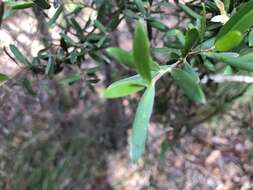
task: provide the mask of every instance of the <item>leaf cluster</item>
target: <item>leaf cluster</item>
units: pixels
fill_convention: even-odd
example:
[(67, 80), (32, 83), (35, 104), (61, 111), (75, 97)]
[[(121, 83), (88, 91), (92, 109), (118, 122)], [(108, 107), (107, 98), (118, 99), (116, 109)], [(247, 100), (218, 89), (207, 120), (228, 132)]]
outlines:
[[(102, 64), (111, 64), (112, 59), (136, 73), (124, 79), (118, 80), (105, 89), (104, 96), (108, 98), (117, 98), (127, 96), (137, 92), (144, 91), (138, 105), (132, 128), (131, 143), (131, 159), (136, 162), (143, 154), (148, 133), (148, 128), (153, 109), (157, 84), (161, 78), (165, 76), (170, 77), (186, 96), (197, 104), (205, 104), (208, 100), (205, 95), (205, 89), (202, 84), (202, 76), (212, 74), (232, 75), (239, 73), (253, 72), (253, 56), (252, 52), (253, 34), (251, 30), (253, 17), (253, 0), (241, 1), (226, 0), (222, 2), (218, 1), (207, 1), (203, 3), (199, 1), (193, 1), (183, 4), (178, 1), (173, 3), (163, 0), (154, 1), (150, 0), (117, 1), (93, 0), (92, 3), (55, 1), (51, 3), (46, 0), (36, 0), (18, 1), (8, 0), (1, 3), (0, 10), (0, 23), (17, 11), (34, 7), (38, 8), (45, 13), (47, 9), (54, 8), (56, 13), (46, 21), (49, 29), (55, 27), (61, 28), (60, 39), (58, 45), (53, 43), (38, 52), (37, 56), (29, 60), (15, 45), (10, 44), (9, 48), (17, 61), (30, 70), (46, 76), (51, 79), (57, 74), (62, 72), (63, 68), (69, 66), (77, 66), (80, 72), (64, 78), (59, 82), (63, 84), (70, 84), (82, 80), (88, 84), (97, 83), (99, 79), (96, 74)], [(128, 51), (117, 47), (112, 47), (111, 33), (117, 29), (122, 21), (131, 22), (134, 26), (132, 50)], [(162, 18), (163, 14), (162, 10), (173, 8), (179, 13), (184, 13), (185, 24), (172, 28), (166, 25)], [(88, 56), (100, 64), (96, 67), (83, 69), (81, 65)], [(87, 8), (96, 12), (96, 17), (89, 16), (85, 23), (81, 23), (79, 18), (83, 16), (83, 11)], [(154, 30), (162, 36), (162, 45), (157, 47), (152, 43), (155, 39)], [(8, 80), (8, 76), (0, 73), (0, 82)], [(161, 61), (157, 59), (157, 54), (163, 54), (167, 58)], [(25, 81), (25, 85), (30, 89), (29, 81)]]

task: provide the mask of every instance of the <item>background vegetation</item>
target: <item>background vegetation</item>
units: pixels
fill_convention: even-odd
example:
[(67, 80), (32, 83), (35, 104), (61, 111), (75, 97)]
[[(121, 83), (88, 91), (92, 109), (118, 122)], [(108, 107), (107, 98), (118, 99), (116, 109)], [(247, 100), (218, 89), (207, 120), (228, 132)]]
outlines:
[[(0, 96), (0, 139), (0, 189), (27, 189), (31, 190), (80, 189), (205, 189), (249, 189), (253, 186), (252, 129), (252, 96), (251, 59), (252, 36), (251, 28), (252, 12), (252, 1), (192, 1), (186, 2), (155, 0), (143, 1), (139, 0), (129, 1), (122, 0), (112, 1), (101, 0), (85, 1), (9, 1), (2, 1), (0, 14), (1, 26), (0, 35), (1, 39), (0, 74), (1, 85)], [(148, 82), (158, 79), (156, 74), (152, 79), (154, 72), (158, 72), (159, 80), (156, 84), (155, 99), (151, 120), (141, 120), (135, 127), (143, 129), (148, 126), (148, 133), (142, 130), (134, 137), (132, 127), (137, 107), (143, 93), (135, 93), (128, 97), (116, 99), (105, 99), (104, 89), (116, 81), (139, 73), (144, 80), (137, 84), (139, 90), (144, 88)], [(131, 158), (139, 161), (133, 164), (129, 155), (131, 143), (137, 147), (136, 157)], [(118, 93), (124, 92), (125, 87), (112, 92), (118, 97)], [(147, 60), (143, 65), (138, 65), (146, 56)], [(144, 106), (140, 114), (145, 113), (148, 109)], [(118, 50), (111, 47), (121, 47), (124, 51)], [(153, 63), (148, 62), (152, 56)], [(128, 89), (132, 90), (132, 82)], [(140, 157), (145, 148), (144, 156)], [(243, 9), (244, 3), (249, 3)], [(174, 67), (177, 73), (173, 72)]]

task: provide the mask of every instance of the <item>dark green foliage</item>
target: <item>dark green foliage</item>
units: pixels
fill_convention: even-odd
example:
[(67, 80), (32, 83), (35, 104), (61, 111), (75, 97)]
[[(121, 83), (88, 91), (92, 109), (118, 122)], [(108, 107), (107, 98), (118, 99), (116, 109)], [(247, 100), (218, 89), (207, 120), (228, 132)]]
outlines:
[(14, 55), (17, 60), (22, 64), (27, 66), (31, 66), (31, 64), (28, 60), (19, 50), (16, 46), (11, 44), (10, 47), (10, 49)]
[(172, 76), (177, 83), (183, 90), (188, 97), (195, 101), (199, 103), (204, 103), (206, 102), (204, 94), (201, 88), (196, 79), (195, 74), (191, 73), (178, 69), (173, 69), (171, 73)]
[(9, 80), (9, 77), (7, 75), (0, 73), (0, 83), (4, 81)]
[(139, 102), (134, 121), (133, 126), (131, 142), (131, 150), (130, 154), (132, 161), (138, 161), (138, 160), (143, 153), (144, 152), (147, 135), (149, 122), (152, 113), (155, 95), (155, 86), (151, 84), (146, 90)]
[(2, 1), (0, 4), (0, 29), (1, 27), (1, 26), (4, 14), (4, 4)]
[(133, 55), (135, 64), (139, 73), (145, 80), (149, 82), (151, 81), (151, 77), (150, 60), (150, 47), (148, 39), (147, 32), (142, 22), (141, 21), (137, 23), (137, 24), (134, 36), (133, 49)]
[(189, 29), (191, 30), (187, 31), (185, 38), (185, 45), (182, 51), (182, 55), (184, 56), (188, 55), (187, 54), (191, 49), (198, 41), (199, 37), (199, 33), (197, 29), (193, 28), (194, 29)]
[(11, 4), (11, 8), (15, 10), (16, 9), (25, 9), (30, 8), (34, 6), (34, 3), (31, 1), (26, 2), (28, 1), (22, 1), (20, 2), (13, 2), (15, 3)]
[(33, 0), (34, 3), (38, 6), (43, 9), (49, 9), (51, 7), (48, 0)]

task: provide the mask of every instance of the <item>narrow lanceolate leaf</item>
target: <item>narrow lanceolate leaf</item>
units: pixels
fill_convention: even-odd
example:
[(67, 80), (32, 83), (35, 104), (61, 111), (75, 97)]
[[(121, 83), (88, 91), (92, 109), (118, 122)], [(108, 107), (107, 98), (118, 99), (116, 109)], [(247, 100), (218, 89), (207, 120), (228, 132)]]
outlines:
[(20, 52), (16, 46), (11, 44), (9, 47), (11, 51), (14, 55), (17, 60), (21, 63), (27, 66), (31, 66), (31, 64), (25, 56)]
[(188, 30), (185, 37), (185, 45), (183, 50), (182, 51), (182, 55), (184, 56), (188, 55), (187, 54), (196, 43), (198, 41), (199, 37), (199, 33), (197, 29), (195, 28)]
[(151, 78), (150, 59), (151, 55), (150, 54), (150, 46), (147, 34), (147, 32), (144, 26), (143, 22), (139, 21), (137, 24), (134, 36), (133, 49), (133, 55), (135, 64), (137, 68), (138, 72), (146, 81), (151, 82)]
[(45, 72), (46, 75), (50, 78), (52, 78), (54, 73), (55, 63), (54, 57), (51, 55), (50, 54), (47, 65)]
[(252, 47), (253, 45), (253, 30), (251, 31), (250, 32), (248, 37), (249, 39), (248, 38), (249, 43), (249, 47)]
[(59, 83), (63, 85), (69, 85), (81, 80), (82, 78), (80, 74), (72, 74), (74, 75), (70, 75), (65, 78), (60, 80)]
[(228, 11), (230, 7), (231, 1), (232, 0), (224, 0), (224, 2), (225, 10)]
[(23, 86), (27, 91), (30, 95), (35, 96), (36, 96), (37, 93), (35, 92), (32, 86), (32, 84), (30, 80), (26, 77), (22, 80), (22, 84)]
[(243, 36), (241, 32), (239, 31), (233, 31), (229, 32), (221, 38), (215, 43), (215, 49), (219, 51), (227, 51), (231, 49), (232, 49), (240, 44), (243, 38)]
[(48, 21), (47, 25), (49, 26), (47, 27), (52, 27), (53, 25), (57, 20), (61, 14), (63, 10), (63, 6), (60, 6), (55, 13), (52, 18)]
[(221, 29), (218, 34), (216, 39), (216, 43), (218, 43), (220, 39), (230, 32), (233, 31), (238, 31), (242, 33), (242, 34), (250, 28), (253, 24), (252, 19), (253, 21), (253, 0), (250, 0), (250, 1), (241, 6), (240, 8), (229, 20)]
[(200, 21), (200, 27), (199, 32), (200, 30), (199, 34), (200, 32), (200, 37), (201, 43), (204, 39), (206, 28), (206, 24), (207, 26), (206, 21), (206, 8), (204, 4), (205, 3), (202, 3), (202, 7), (203, 7), (202, 13)]
[(171, 146), (171, 144), (170, 144), (168, 139), (166, 137), (161, 144), (160, 149), (160, 160), (165, 160), (166, 153), (167, 151)]
[(210, 53), (204, 53), (204, 55), (208, 57), (218, 61), (223, 62), (233, 67), (243, 70), (249, 71), (253, 71), (253, 53), (250, 53), (242, 56), (238, 56), (238, 54), (232, 53), (214, 53), (208, 52)]
[(35, 4), (39, 6), (40, 8), (45, 9), (49, 9), (51, 7), (48, 1), (49, 0), (33, 0)]
[(200, 15), (195, 12), (197, 11), (192, 10), (190, 7), (185, 4), (180, 3), (178, 4), (179, 8), (180, 8), (188, 15), (193, 18), (198, 19), (202, 18), (201, 17)]
[(0, 5), (0, 29), (1, 27), (2, 22), (4, 15), (4, 11), (5, 13), (4, 9), (4, 5), (5, 7), (4, 2), (1, 2)]
[(135, 3), (139, 11), (144, 15), (146, 14), (146, 12), (144, 4), (142, 0), (134, 0)]
[(203, 58), (205, 59), (204, 64), (205, 68), (209, 71), (214, 72), (216, 71), (216, 69), (213, 63), (208, 59)]
[(138, 105), (133, 125), (131, 137), (131, 148), (130, 153), (131, 159), (132, 161), (136, 161), (140, 158), (143, 153), (145, 149), (145, 145), (147, 137), (149, 124), (150, 118), (152, 113), (155, 95), (155, 87), (154, 85), (150, 85), (146, 90), (141, 99)]
[(7, 75), (0, 73), (0, 83), (4, 81), (9, 80), (9, 77)]
[(104, 92), (104, 96), (107, 98), (117, 98), (127, 96), (131, 94), (135, 93), (144, 89), (145, 87), (145, 81), (139, 76), (141, 75), (137, 75), (135, 76), (118, 81), (110, 85)]
[[(119, 63), (131, 68), (136, 69), (136, 66), (134, 61), (133, 54), (130, 52), (124, 50), (120, 48), (108, 48), (107, 50), (108, 54), (112, 56), (115, 60), (119, 62)], [(153, 71), (158, 71), (160, 68), (159, 64), (156, 62), (150, 57), (149, 63), (150, 65), (150, 69)]]
[(14, 9), (25, 9), (33, 7), (34, 3), (31, 1), (21, 1), (19, 2), (15, 2), (10, 4), (11, 8)]
[(234, 72), (233, 68), (229, 65), (227, 66), (226, 67), (224, 71), (224, 75), (232, 75)]
[(119, 48), (108, 48), (107, 51), (110, 56), (111, 56), (117, 61), (122, 64), (127, 66), (131, 68), (135, 68), (135, 66), (133, 56), (131, 53)]
[(84, 31), (78, 22), (75, 18), (71, 18), (71, 23), (73, 27), (76, 31), (76, 33), (82, 42), (83, 41), (85, 40)]
[(184, 35), (180, 30), (176, 29), (172, 29), (170, 30), (167, 32), (166, 32), (165, 36), (168, 37), (176, 37), (176, 38), (180, 43), (180, 44), (184, 45), (185, 43), (185, 36)]
[(163, 23), (157, 19), (155, 18), (151, 18), (150, 17), (149, 22), (151, 25), (153, 27), (159, 30), (165, 32), (166, 30), (167, 32), (169, 28)]
[(151, 58), (150, 59), (150, 69), (153, 71), (159, 71), (160, 67), (160, 65)]
[(190, 74), (194, 80), (198, 83), (200, 82), (200, 80), (198, 74), (190, 64), (186, 61), (185, 60), (183, 70)]
[(191, 99), (198, 103), (205, 103), (206, 101), (205, 96), (202, 90), (200, 85), (193, 76), (185, 71), (178, 69), (173, 69), (171, 73), (171, 74), (173, 78), (176, 82), (182, 89), (187, 96)]
[(107, 29), (99, 20), (95, 20), (94, 22), (94, 26), (99, 29), (102, 33), (107, 33)]

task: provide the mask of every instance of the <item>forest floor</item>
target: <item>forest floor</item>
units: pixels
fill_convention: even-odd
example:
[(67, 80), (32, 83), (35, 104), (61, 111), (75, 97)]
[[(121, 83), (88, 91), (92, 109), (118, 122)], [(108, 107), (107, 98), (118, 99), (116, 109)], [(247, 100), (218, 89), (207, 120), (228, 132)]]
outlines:
[[(36, 97), (31, 96), (19, 86), (11, 83), (1, 89), (0, 94), (0, 137), (1, 141), (0, 150), (0, 188), (5, 190), (12, 189), (38, 189), (44, 185), (49, 187), (45, 189), (102, 190), (112, 189), (119, 190), (130, 190), (135, 189), (146, 190), (198, 190), (235, 190), (246, 190), (253, 185), (253, 157), (252, 126), (246, 127), (242, 120), (231, 117), (230, 113), (224, 113), (213, 118), (209, 121), (195, 127), (192, 132), (179, 139), (165, 153), (161, 154), (161, 143), (165, 136), (170, 134), (164, 132), (167, 127), (152, 121), (149, 130), (149, 137), (145, 157), (137, 164), (131, 163), (129, 159), (129, 146), (128, 139), (130, 132), (129, 127), (124, 124), (109, 126), (104, 123), (106, 102), (97, 95), (87, 95), (84, 100), (79, 98), (76, 86), (68, 87), (63, 87), (53, 81), (42, 80), (33, 84), (38, 93)], [(112, 138), (112, 130), (123, 130), (127, 133)]]

